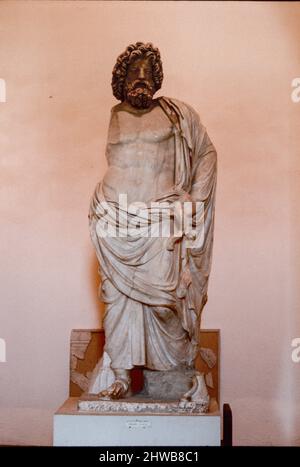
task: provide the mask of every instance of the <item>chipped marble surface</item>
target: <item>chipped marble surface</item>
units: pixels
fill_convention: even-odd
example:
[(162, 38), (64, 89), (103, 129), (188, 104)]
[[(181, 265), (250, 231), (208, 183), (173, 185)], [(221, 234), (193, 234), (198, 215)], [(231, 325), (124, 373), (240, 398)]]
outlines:
[(83, 360), (85, 356), (85, 353), (90, 342), (93, 334), (89, 331), (75, 331), (73, 330), (71, 334), (71, 353), (70, 358), (71, 362), (70, 366), (71, 368), (71, 381), (80, 387), (84, 392), (88, 389), (89, 379), (87, 375), (84, 375), (76, 371), (77, 363), (78, 359)]
[(211, 348), (200, 347), (200, 353), (201, 357), (204, 361), (209, 367), (209, 368), (213, 368), (216, 364), (217, 361), (217, 357)]
[(78, 411), (104, 413), (123, 413), (138, 414), (142, 413), (153, 414), (177, 414), (184, 413), (182, 414), (195, 413), (207, 413), (209, 407), (206, 400), (202, 402), (188, 401), (166, 401), (143, 398), (136, 398), (112, 400), (100, 400), (88, 394), (85, 398), (81, 398), (78, 403)]

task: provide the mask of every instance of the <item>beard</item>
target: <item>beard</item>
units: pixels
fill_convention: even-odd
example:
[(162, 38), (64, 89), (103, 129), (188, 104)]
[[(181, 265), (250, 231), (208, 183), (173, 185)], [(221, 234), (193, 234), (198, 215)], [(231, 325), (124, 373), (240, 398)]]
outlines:
[(148, 81), (134, 81), (136, 82), (125, 84), (125, 97), (128, 102), (134, 107), (141, 109), (145, 109), (150, 107), (153, 97), (154, 93), (154, 89)]

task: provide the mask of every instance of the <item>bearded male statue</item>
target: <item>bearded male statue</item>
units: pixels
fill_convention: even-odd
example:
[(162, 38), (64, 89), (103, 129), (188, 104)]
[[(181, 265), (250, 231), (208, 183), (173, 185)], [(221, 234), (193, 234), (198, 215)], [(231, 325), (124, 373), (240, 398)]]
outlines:
[[(138, 42), (129, 46), (118, 58), (113, 71), (112, 84), (113, 94), (120, 102), (112, 108), (107, 141), (106, 154), (108, 168), (103, 179), (97, 186), (92, 199), (89, 216), (91, 237), (99, 260), (101, 280), (101, 298), (106, 305), (104, 318), (105, 344), (103, 356), (95, 368), (90, 381), (89, 393), (98, 394), (100, 398), (115, 399), (130, 396), (130, 370), (137, 366), (159, 371), (166, 371), (178, 368), (193, 368), (199, 348), (199, 340), (201, 313), (206, 302), (212, 252), (216, 179), (216, 151), (195, 110), (187, 104), (172, 98), (152, 96), (161, 88), (163, 77), (162, 64), (159, 50), (150, 43)], [(167, 220), (171, 226), (170, 235), (161, 235), (159, 229)], [(178, 233), (178, 226), (184, 218), (189, 220)], [(181, 218), (179, 212), (186, 205), (190, 206)], [(190, 400), (195, 388), (188, 392)], [(201, 224), (199, 231), (194, 227)], [(136, 227), (128, 230), (128, 225)], [(122, 204), (125, 197), (127, 205)]]

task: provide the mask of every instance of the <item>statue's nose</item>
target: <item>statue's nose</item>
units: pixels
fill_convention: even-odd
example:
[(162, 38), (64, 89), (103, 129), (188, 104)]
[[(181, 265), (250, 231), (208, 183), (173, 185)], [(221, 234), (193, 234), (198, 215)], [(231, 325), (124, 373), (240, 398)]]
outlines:
[(140, 67), (139, 70), (139, 79), (144, 79), (145, 77), (145, 71), (143, 67)]

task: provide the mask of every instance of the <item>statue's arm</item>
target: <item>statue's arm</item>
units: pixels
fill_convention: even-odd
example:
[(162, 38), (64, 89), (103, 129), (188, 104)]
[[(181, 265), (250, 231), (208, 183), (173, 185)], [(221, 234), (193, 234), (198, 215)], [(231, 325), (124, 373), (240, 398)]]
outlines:
[(205, 127), (203, 126), (197, 113), (191, 109), (190, 112), (192, 141), (193, 148), (192, 149), (192, 185), (190, 194), (193, 200), (207, 202), (212, 195), (214, 198), (217, 173), (217, 152), (209, 136)]
[(208, 280), (211, 268), (214, 227), (215, 198), (216, 192), (217, 170), (217, 152), (208, 134), (206, 129), (201, 123), (198, 115), (194, 113), (192, 117), (192, 174), (192, 184), (190, 194), (193, 201), (202, 202), (202, 206), (200, 218), (204, 224), (202, 241), (199, 247), (191, 248), (192, 264), (194, 289), (197, 303), (197, 308), (201, 311), (207, 299), (207, 294)]

